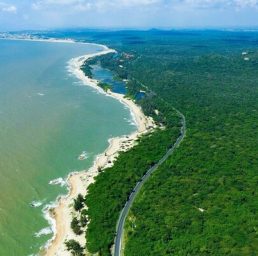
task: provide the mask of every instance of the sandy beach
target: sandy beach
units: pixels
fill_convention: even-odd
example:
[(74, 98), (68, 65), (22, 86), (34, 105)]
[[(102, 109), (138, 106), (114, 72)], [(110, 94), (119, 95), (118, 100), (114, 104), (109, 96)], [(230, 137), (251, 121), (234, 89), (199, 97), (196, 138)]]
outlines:
[(52, 218), (54, 230), (54, 235), (51, 241), (49, 241), (47, 248), (42, 253), (42, 255), (53, 256), (67, 256), (71, 254), (66, 249), (64, 242), (67, 240), (73, 239), (79, 242), (83, 247), (86, 244), (85, 233), (80, 236), (74, 234), (70, 227), (72, 219), (77, 214), (73, 209), (73, 200), (80, 194), (87, 196), (87, 189), (90, 184), (94, 183), (95, 179), (94, 179), (99, 173), (99, 168), (104, 169), (113, 165), (114, 161), (121, 151), (126, 151), (134, 146), (137, 138), (141, 135), (152, 130), (156, 126), (151, 117), (146, 117), (140, 107), (135, 104), (131, 99), (127, 99), (123, 95), (111, 92), (112, 91), (105, 92), (97, 85), (98, 81), (85, 76), (83, 70), (82, 72), (81, 67), (87, 59), (97, 56), (113, 52), (116, 52), (102, 45), (103, 51), (87, 55), (72, 59), (69, 63), (69, 71), (82, 81), (86, 86), (90, 86), (102, 93), (118, 100), (130, 109), (133, 118), (137, 126), (137, 130), (133, 133), (129, 135), (121, 137), (111, 138), (109, 141), (109, 147), (101, 154), (97, 156), (92, 167), (88, 170), (77, 173), (72, 173), (68, 178), (69, 193), (65, 196), (60, 197), (55, 208), (49, 209), (49, 214)]

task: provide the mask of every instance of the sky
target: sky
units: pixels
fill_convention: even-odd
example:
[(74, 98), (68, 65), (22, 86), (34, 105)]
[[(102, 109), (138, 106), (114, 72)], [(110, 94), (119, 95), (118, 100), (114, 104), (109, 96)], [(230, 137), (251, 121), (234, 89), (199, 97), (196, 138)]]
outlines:
[(144, 28), (222, 28), (254, 27), (258, 28), (258, 0), (0, 0), (0, 31), (7, 31), (33, 29), (36, 30), (62, 28)]

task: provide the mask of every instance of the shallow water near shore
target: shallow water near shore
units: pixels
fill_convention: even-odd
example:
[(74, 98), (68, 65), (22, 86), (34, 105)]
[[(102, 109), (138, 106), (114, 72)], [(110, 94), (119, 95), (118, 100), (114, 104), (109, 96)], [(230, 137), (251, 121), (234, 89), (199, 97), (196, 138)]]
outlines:
[[(49, 203), (54, 201), (58, 195), (67, 191), (64, 180), (70, 172), (89, 168), (92, 164), (96, 155), (104, 151), (107, 146), (109, 138), (131, 133), (136, 129), (130, 122), (131, 118), (129, 109), (116, 100), (98, 92), (90, 87), (85, 86), (67, 71), (67, 63), (71, 58), (101, 50), (102, 48), (92, 45), (0, 40), (0, 178), (0, 255), (29, 255), (37, 253), (39, 249), (52, 235), (47, 222), (43, 217), (42, 209)], [(79, 157), (82, 153), (84, 157)]]

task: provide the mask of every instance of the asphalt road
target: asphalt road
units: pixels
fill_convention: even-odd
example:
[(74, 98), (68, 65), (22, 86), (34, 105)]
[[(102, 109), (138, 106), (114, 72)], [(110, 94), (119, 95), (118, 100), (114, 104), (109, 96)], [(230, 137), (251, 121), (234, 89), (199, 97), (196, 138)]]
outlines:
[(185, 116), (180, 112), (176, 110), (179, 115), (180, 115), (182, 121), (181, 133), (174, 145), (169, 149), (159, 162), (149, 169), (141, 179), (136, 185), (130, 195), (129, 198), (121, 212), (119, 218), (117, 225), (115, 241), (114, 254), (114, 256), (119, 256), (121, 255), (122, 243), (124, 226), (126, 218), (133, 203), (136, 197), (144, 183), (148, 180), (152, 173), (156, 171), (160, 165), (164, 163), (167, 159), (172, 154), (182, 141), (184, 139), (186, 132), (186, 125)]

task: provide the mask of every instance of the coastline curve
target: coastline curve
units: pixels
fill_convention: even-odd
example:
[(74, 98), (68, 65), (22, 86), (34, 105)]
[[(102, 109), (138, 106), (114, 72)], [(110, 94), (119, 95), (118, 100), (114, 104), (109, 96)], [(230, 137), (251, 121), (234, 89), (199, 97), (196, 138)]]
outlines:
[[(73, 215), (71, 206), (74, 198), (76, 198), (78, 194), (87, 195), (87, 189), (90, 184), (94, 183), (95, 179), (94, 179), (99, 173), (99, 166), (103, 169), (112, 166), (120, 151), (123, 151), (122, 144), (126, 142), (130, 142), (126, 150), (130, 149), (132, 147), (139, 136), (151, 130), (151, 128), (156, 126), (152, 118), (145, 116), (141, 108), (135, 104), (133, 100), (125, 98), (124, 95), (115, 93), (108, 91), (106, 92), (98, 86), (98, 81), (87, 77), (81, 69), (82, 65), (90, 58), (116, 52), (115, 50), (111, 49), (104, 45), (93, 43), (87, 43), (79, 42), (77, 43), (88, 44), (98, 46), (102, 48), (102, 51), (73, 58), (68, 63), (68, 71), (81, 81), (86, 86), (90, 86), (99, 92), (102, 93), (119, 101), (129, 109), (133, 120), (137, 128), (132, 134), (120, 137), (111, 138), (108, 140), (109, 144), (108, 148), (102, 153), (96, 156), (93, 166), (88, 170), (83, 170), (79, 172), (73, 172), (69, 174), (66, 180), (68, 191), (67, 195), (58, 196), (56, 200), (45, 206), (43, 210), (45, 219), (47, 220), (53, 232), (53, 235), (41, 249), (40, 255), (58, 255), (67, 256), (71, 254), (68, 252), (64, 243), (66, 240), (73, 239), (77, 240), (80, 244), (84, 245), (86, 244), (85, 235), (77, 236), (74, 234), (70, 227), (71, 220)], [(68, 41), (52, 39), (51, 40), (39, 39), (10, 39), (13, 40), (19, 40), (42, 41), (57, 43), (59, 42), (76, 43), (75, 41)]]

